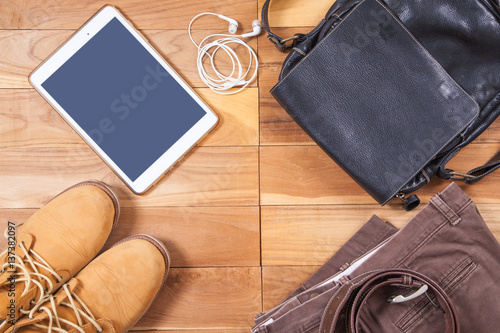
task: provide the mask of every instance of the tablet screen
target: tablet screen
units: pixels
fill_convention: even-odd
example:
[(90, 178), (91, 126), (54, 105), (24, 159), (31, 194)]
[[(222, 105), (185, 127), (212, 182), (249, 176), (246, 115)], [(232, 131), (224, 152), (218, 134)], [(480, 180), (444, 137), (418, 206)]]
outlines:
[(114, 18), (104, 27), (41, 85), (48, 92), (133, 182), (207, 113), (204, 109), (196, 102), (121, 23), (118, 19)]

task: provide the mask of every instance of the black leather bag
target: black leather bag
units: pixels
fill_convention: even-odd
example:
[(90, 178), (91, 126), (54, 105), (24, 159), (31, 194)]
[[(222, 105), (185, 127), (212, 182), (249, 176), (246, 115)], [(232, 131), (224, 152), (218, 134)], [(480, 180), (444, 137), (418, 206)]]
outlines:
[(311, 32), (283, 39), (270, 31), (268, 20), (269, 0), (263, 5), (262, 20), (270, 41), (281, 51), (292, 49), (283, 65), (278, 82), (271, 92), (274, 97), (291, 116), (328, 155), (377, 201), (383, 205), (396, 196), (402, 199), (406, 210), (414, 209), (420, 202), (416, 196), (404, 197), (430, 181), (433, 176), (473, 183), (500, 167), (500, 151), (484, 165), (463, 174), (446, 168), (447, 162), (488, 127), (500, 113), (500, 10), (498, 0), (337, 0), (324, 18)]

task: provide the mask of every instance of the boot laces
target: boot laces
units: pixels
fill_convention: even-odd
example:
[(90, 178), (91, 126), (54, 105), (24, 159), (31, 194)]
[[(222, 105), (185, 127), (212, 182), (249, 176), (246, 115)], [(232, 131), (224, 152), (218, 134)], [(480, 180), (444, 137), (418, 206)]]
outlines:
[[(37, 312), (47, 312), (49, 324), (45, 325), (37, 323), (33, 323), (32, 325), (38, 328), (45, 330), (49, 333), (56, 332), (65, 333), (69, 331), (62, 328), (61, 323), (64, 323), (76, 329), (81, 333), (85, 333), (82, 327), (84, 323), (83, 319), (85, 319), (90, 323), (95, 326), (98, 333), (102, 333), (103, 329), (97, 322), (95, 317), (90, 310), (80, 298), (73, 292), (69, 290), (68, 284), (64, 284), (63, 289), (68, 297), (69, 302), (61, 302), (59, 306), (64, 306), (73, 310), (77, 319), (77, 324), (66, 319), (60, 318), (57, 312), (57, 306), (55, 302), (56, 298), (55, 296), (49, 295), (41, 302), (37, 303), (30, 311), (27, 311), (28, 315), (28, 319), (33, 319), (34, 313)], [(81, 308), (77, 307), (76, 304), (80, 304)]]
[[(15, 283), (21, 282), (25, 282), (24, 289), (20, 297), (24, 296), (31, 288), (32, 284), (37, 286), (40, 295), (38, 300), (32, 299), (30, 303), (33, 304), (37, 304), (43, 301), (47, 294), (51, 294), (54, 290), (54, 285), (49, 276), (41, 273), (39, 269), (44, 269), (56, 278), (57, 283), (61, 282), (62, 278), (43, 258), (32, 249), (27, 250), (24, 242), (18, 243), (18, 245), (24, 255), (24, 259), (16, 253), (12, 253), (16, 261), (10, 262), (9, 260), (1, 265), (0, 273), (4, 273), (10, 268), (14, 267), (18, 269), (13, 275), (16, 276)], [(8, 240), (8, 228), (5, 229), (4, 235)], [(8, 252), (8, 248), (0, 254), (0, 258)], [(26, 313), (30, 311), (20, 309), (20, 313)], [(46, 281), (48, 287), (43, 287), (43, 281)], [(18, 224), (14, 227), (19, 227), (23, 224)]]

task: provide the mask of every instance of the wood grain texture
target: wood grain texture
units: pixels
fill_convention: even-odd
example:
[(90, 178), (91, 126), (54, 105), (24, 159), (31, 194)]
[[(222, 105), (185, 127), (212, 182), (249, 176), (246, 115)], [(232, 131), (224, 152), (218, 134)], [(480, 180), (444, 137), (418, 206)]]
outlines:
[[(241, 0), (237, 1), (227, 0), (208, 1), (200, 0), (183, 1), (169, 0), (158, 1), (150, 0), (115, 0), (112, 4), (116, 7), (140, 29), (186, 29), (191, 19), (197, 14), (203, 12), (211, 12), (222, 13), (237, 20), (246, 29), (251, 29), (251, 21), (257, 18), (257, 2), (253, 0)], [(100, 9), (110, 3), (105, 0), (84, 0), (80, 1), (68, 0), (2, 0), (2, 15), (0, 15), (0, 29), (76, 29), (83, 24)], [(227, 30), (227, 22), (217, 19), (209, 19), (199, 22), (196, 29), (209, 29), (213, 28)]]
[(219, 95), (206, 88), (196, 90), (207, 103), (219, 116), (219, 124), (200, 144), (203, 146), (234, 146), (259, 145), (259, 95), (258, 88), (249, 88), (236, 95), (231, 95), (227, 96)]
[[(87, 145), (56, 111), (33, 89), (0, 89), (0, 148), (28, 148), (87, 147)], [(217, 95), (207, 88), (197, 88), (196, 91), (213, 111), (218, 114), (220, 119), (218, 126), (199, 144), (203, 146), (238, 146), (259, 145), (258, 88), (250, 88), (237, 95), (225, 96)]]
[[(0, 61), (0, 88), (30, 88), (28, 77), (31, 72), (66, 41), (75, 31), (71, 30), (0, 30), (0, 50), (7, 50)], [(187, 30), (144, 30), (143, 34), (150, 43), (191, 87), (205, 87), (198, 74), (196, 64), (197, 50), (189, 38)], [(218, 70), (228, 75), (232, 72), (232, 65), (231, 60), (220, 52), (215, 59)], [(249, 60), (247, 48), (236, 47), (235, 50), (241, 60), (243, 66), (247, 66)], [(193, 38), (198, 42), (208, 35), (214, 33), (220, 33), (220, 30), (193, 31)], [(257, 39), (248, 39), (249, 45), (256, 49)], [(257, 80), (251, 84), (256, 87)], [(208, 65), (207, 72), (212, 73)]]
[(267, 311), (278, 305), (280, 302), (303, 284), (320, 266), (262, 266), (262, 277), (263, 283), (262, 287), (263, 291), (263, 307), (264, 311)]
[[(374, 200), (327, 156), (318, 146), (261, 146), (260, 151), (260, 179), (261, 201), (262, 205), (293, 205), (316, 204), (375, 204)], [(449, 168), (464, 173), (486, 162), (499, 148), (499, 144), (478, 144), (474, 143), (464, 148), (449, 164)], [(473, 197), (476, 202), (491, 203), (498, 203), (498, 194), (494, 192), (495, 183), (500, 180), (500, 173), (493, 173), (480, 183), (472, 185), (459, 184)], [(423, 203), (427, 202), (433, 195), (446, 187), (450, 182), (436, 178), (417, 192)], [(393, 205), (400, 208), (400, 202), (396, 199), (389, 202), (389, 208)]]
[(306, 206), (302, 207), (292, 206), (270, 206), (262, 208), (262, 265), (321, 265), (336, 252), (370, 217), (377, 206), (357, 206), (355, 210), (350, 206)]
[[(104, 251), (117, 242), (130, 236), (143, 233), (152, 235), (164, 242), (169, 250), (172, 261), (171, 266), (175, 267), (260, 266), (260, 256), (259, 211), (258, 207), (152, 207), (150, 208), (126, 208), (122, 209), (118, 224), (104, 247)], [(7, 227), (7, 221), (11, 221), (17, 224), (24, 223), (37, 209), (0, 209), (0, 231)], [(6, 244), (6, 238), (0, 237), (0, 248), (4, 248)]]
[[(335, 1), (333, 0), (319, 0), (315, 1), (305, 0), (274, 0), (270, 2), (269, 13), (270, 27), (279, 27), (316, 26), (325, 15)], [(259, 0), (259, 8), (261, 8), (265, 2), (265, 0)]]
[[(146, 333), (249, 333), (255, 314), (272, 308), (299, 286), (327, 260), (375, 213), (400, 228), (425, 205), (410, 213), (401, 210), (400, 202), (394, 200), (382, 208), (339, 168), (305, 133), (276, 102), (268, 91), (275, 85), (287, 54), (278, 52), (264, 34), (248, 40), (259, 56), (259, 76), (250, 89), (235, 96), (221, 97), (208, 90), (200, 80), (195, 66), (196, 50), (185, 31), (192, 16), (205, 11), (220, 13), (240, 21), (240, 32), (250, 31), (252, 20), (259, 18), (264, 0), (247, 0), (187, 1), (117, 0), (113, 3), (126, 15), (154, 47), (221, 117), (220, 125), (175, 167), (145, 196), (135, 196), (41, 97), (29, 85), (27, 75), (107, 2), (103, 0), (0, 0), (0, 172), (0, 231), (7, 220), (24, 221), (39, 207), (66, 188), (83, 180), (98, 179), (108, 183), (116, 189), (123, 208), (118, 225), (105, 247), (132, 234), (149, 233), (164, 241), (171, 252), (173, 268), (158, 298), (134, 330)], [(270, 9), (270, 22), (274, 32), (283, 37), (309, 32), (322, 19), (334, 0), (273, 0)], [(499, 172), (474, 185), (458, 184), (472, 197), (495, 237), (500, 240), (500, 200), (494, 184), (500, 181)], [(462, 172), (484, 163), (500, 146), (500, 119), (452, 161), (450, 167)], [(194, 24), (194, 38), (198, 41), (208, 34), (227, 31), (228, 22), (212, 17), (204, 17)], [(435, 179), (417, 193), (424, 204), (437, 192), (443, 190), (451, 182)], [(215, 60), (223, 72), (230, 70), (228, 58), (221, 56)], [(240, 48), (236, 51), (246, 63), (246, 50)]]
[(306, 133), (288, 114), (278, 103), (270, 93), (271, 87), (260, 87), (260, 139), (261, 145), (316, 145), (314, 142)]
[(28, 208), (39, 207), (54, 195), (76, 183), (89, 179), (99, 179), (115, 187), (123, 207), (172, 206), (225, 206), (258, 205), (258, 155), (257, 148), (245, 147), (199, 147), (191, 151), (182, 162), (176, 166), (146, 194), (141, 196), (134, 195), (100, 159), (90, 148), (70, 148), (0, 149), (0, 188), (5, 189), (0, 194), (0, 208)]
[[(258, 37), (259, 53), (260, 64), (259, 65), (259, 87), (272, 87), (277, 83), (282, 66), (289, 53), (288, 52), (284, 53), (280, 52), (275, 48), (274, 44), (267, 39), (267, 35), (265, 34)], [(277, 28), (272, 31), (282, 38), (290, 37), (297, 33), (304, 33), (306, 32), (304, 28)]]
[(152, 306), (142, 319), (136, 324), (136, 329), (187, 329), (201, 328), (208, 329), (223, 328), (227, 329), (246, 328), (249, 332), (253, 322), (253, 315), (261, 311), (261, 271), (260, 267), (240, 268), (182, 268), (172, 269), (167, 279), (165, 286)]
[[(402, 212), (399, 207), (389, 208), (382, 208), (376, 205), (333, 205), (335, 206), (274, 206), (262, 207), (261, 217), (262, 261), (262, 265), (321, 265), (325, 262), (375, 214), (385, 221), (389, 221), (400, 229), (416, 214), (425, 206), (423, 204), (416, 210), (408, 213)], [(478, 204), (478, 209), (495, 237), (500, 241), (500, 207), (496, 204)]]

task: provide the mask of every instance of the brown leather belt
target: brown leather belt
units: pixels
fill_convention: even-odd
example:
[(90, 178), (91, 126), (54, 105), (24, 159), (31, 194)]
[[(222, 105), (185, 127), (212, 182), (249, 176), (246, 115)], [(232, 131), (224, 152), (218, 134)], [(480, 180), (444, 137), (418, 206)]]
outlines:
[[(359, 315), (367, 300), (378, 288), (390, 286), (415, 289), (415, 293), (409, 295), (391, 297), (387, 302), (403, 302), (412, 298), (416, 293), (421, 294), (428, 291), (432, 292), (439, 305), (443, 312), (446, 330), (445, 333), (460, 333), (460, 327), (457, 312), (451, 300), (437, 283), (424, 275), (414, 271), (402, 269), (394, 269), (390, 270), (379, 270), (366, 273), (351, 280), (347, 278), (342, 278), (340, 282), (342, 285), (330, 300), (322, 316), (319, 333), (336, 333), (335, 329), (340, 315), (343, 310), (347, 310), (346, 317), (348, 321), (347, 326), (349, 333), (358, 333), (358, 325)], [(346, 304), (350, 304), (346, 309)]]

